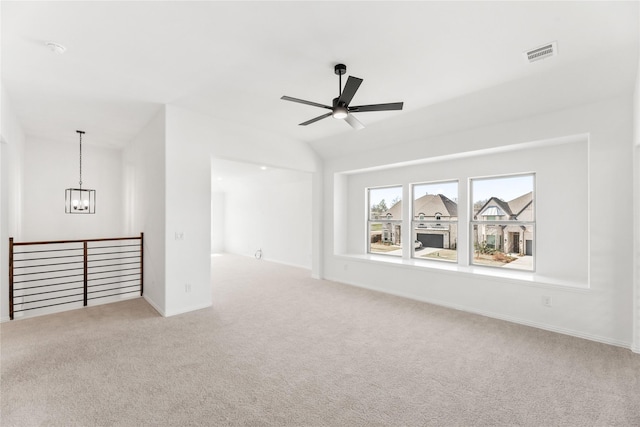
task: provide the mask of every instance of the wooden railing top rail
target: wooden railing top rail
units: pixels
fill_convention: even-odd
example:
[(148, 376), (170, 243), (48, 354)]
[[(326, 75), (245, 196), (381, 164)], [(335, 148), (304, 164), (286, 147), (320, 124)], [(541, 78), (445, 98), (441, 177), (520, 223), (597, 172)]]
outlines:
[(14, 246), (38, 245), (53, 244), (61, 244), (74, 243), (93, 242), (110, 241), (133, 240), (140, 240), (142, 237), (142, 232), (140, 236), (132, 237), (105, 238), (87, 239), (68, 240), (46, 241), (20, 242), (13, 242)]

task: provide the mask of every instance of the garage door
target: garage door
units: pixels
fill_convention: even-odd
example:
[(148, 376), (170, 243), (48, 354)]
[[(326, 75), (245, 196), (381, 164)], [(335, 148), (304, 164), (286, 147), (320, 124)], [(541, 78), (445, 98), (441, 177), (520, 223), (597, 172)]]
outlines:
[(444, 236), (439, 234), (417, 234), (417, 238), (423, 245), (423, 247), (440, 248), (444, 248)]

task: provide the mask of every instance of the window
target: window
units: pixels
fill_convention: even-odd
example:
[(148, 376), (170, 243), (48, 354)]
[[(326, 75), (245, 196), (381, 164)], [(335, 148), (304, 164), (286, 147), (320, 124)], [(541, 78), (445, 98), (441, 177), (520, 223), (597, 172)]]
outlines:
[(478, 265), (529, 271), (534, 271), (535, 212), (534, 207), (534, 174), (474, 179), (470, 180), (471, 196), (471, 221), (470, 234), (472, 255), (471, 264)]
[(402, 186), (370, 188), (368, 188), (368, 205), (369, 209), (368, 220), (368, 253), (402, 256)]
[(413, 253), (413, 258), (439, 260), (457, 262), (458, 216), (458, 181), (449, 182), (443, 182), (416, 184), (412, 185), (413, 199), (413, 208), (412, 227), (414, 244)]

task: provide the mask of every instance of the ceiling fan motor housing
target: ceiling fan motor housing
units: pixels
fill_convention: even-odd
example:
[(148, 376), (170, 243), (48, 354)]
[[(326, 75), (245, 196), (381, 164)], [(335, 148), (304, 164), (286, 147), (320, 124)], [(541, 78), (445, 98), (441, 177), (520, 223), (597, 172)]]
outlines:
[(334, 67), (334, 71), (336, 75), (342, 75), (346, 74), (346, 65), (342, 64), (336, 64)]

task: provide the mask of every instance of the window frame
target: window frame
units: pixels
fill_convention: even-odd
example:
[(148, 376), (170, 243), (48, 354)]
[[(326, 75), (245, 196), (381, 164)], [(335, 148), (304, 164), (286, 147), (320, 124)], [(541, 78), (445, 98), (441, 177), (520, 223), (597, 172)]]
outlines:
[[(371, 205), (371, 191), (375, 190), (396, 188), (400, 188), (400, 202), (403, 203), (404, 185), (402, 184), (398, 184), (394, 185), (389, 185), (370, 187), (366, 187), (366, 202), (367, 200), (366, 211), (367, 220), (366, 223), (366, 253), (370, 255), (379, 255), (402, 258), (405, 250), (403, 234), (402, 230), (404, 226), (403, 214), (405, 208), (403, 204), (400, 214), (398, 218), (381, 217), (376, 219), (372, 219)], [(371, 247), (371, 224), (381, 224), (384, 229), (385, 224), (391, 225), (394, 229), (398, 224), (400, 227), (400, 254), (393, 254), (382, 252), (372, 252)], [(388, 209), (392, 207), (389, 205)]]
[[(458, 249), (459, 243), (458, 239), (459, 231), (459, 212), (456, 213), (455, 220), (447, 219), (442, 219), (443, 214), (439, 211), (435, 212), (433, 219), (427, 219), (425, 212), (419, 212), (416, 216), (415, 211), (416, 194), (415, 193), (417, 187), (427, 185), (456, 184), (456, 200), (454, 201), (459, 209), (460, 191), (460, 183), (458, 179), (449, 179), (443, 180), (419, 182), (410, 184), (410, 188), (411, 208), (410, 212), (411, 244), (411, 258), (418, 260), (443, 262), (459, 264), (460, 260)], [(455, 225), (455, 249), (456, 255), (455, 259), (450, 259), (434, 257), (420, 257), (416, 255), (415, 241), (419, 240), (417, 230), (426, 226), (443, 227), (443, 224), (447, 224), (449, 237), (451, 233), (451, 226)], [(451, 250), (451, 247), (441, 249)], [(451, 246), (451, 241), (448, 245)]]
[[(535, 273), (537, 257), (536, 252), (536, 244), (537, 240), (536, 233), (537, 228), (536, 219), (536, 199), (537, 195), (536, 186), (536, 172), (525, 172), (519, 173), (489, 176), (475, 177), (468, 178), (468, 201), (469, 211), (468, 230), (469, 234), (468, 238), (469, 248), (468, 254), (469, 260), (469, 266), (474, 267), (501, 269), (505, 267), (478, 263), (474, 262), (474, 257), (476, 253), (476, 238), (475, 227), (488, 226), (521, 227), (523, 230), (523, 236), (522, 241), (518, 242), (521, 249), (523, 249), (525, 256), (527, 251), (527, 243), (526, 234), (528, 229), (532, 236), (531, 250), (532, 258), (531, 269), (526, 269), (514, 268), (513, 271), (519, 271), (527, 273)], [(492, 180), (520, 177), (525, 177), (532, 176), (532, 195), (531, 204), (532, 220), (514, 220), (510, 219), (498, 220), (485, 220), (475, 219), (473, 185), (474, 181)], [(505, 234), (500, 240), (496, 234), (494, 246), (501, 247), (504, 240), (510, 240)], [(502, 252), (505, 253), (514, 253), (512, 252)]]

